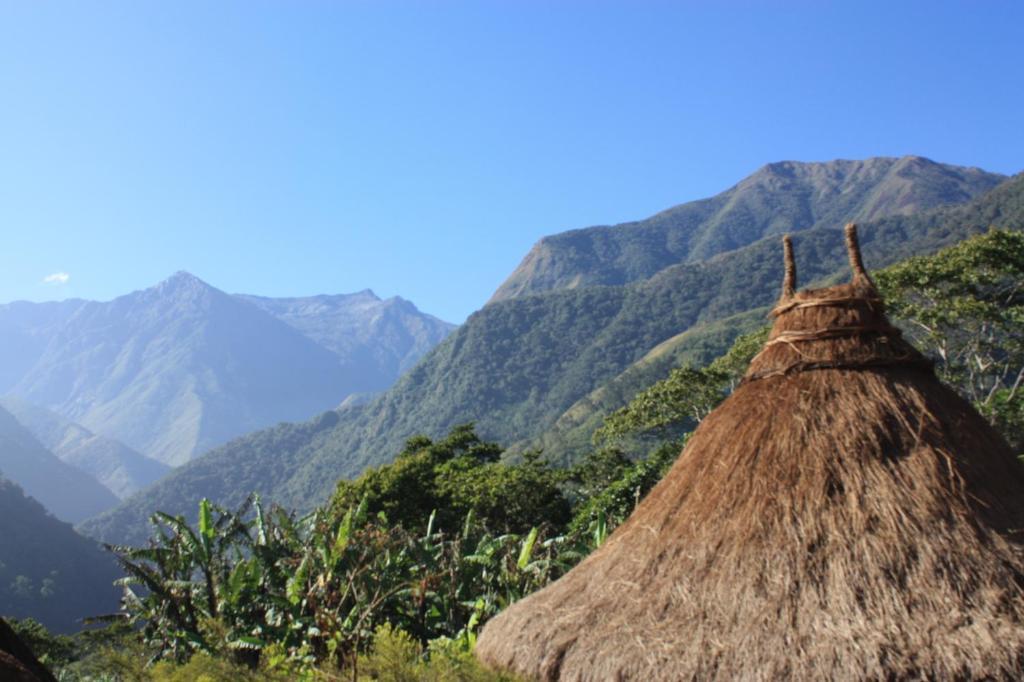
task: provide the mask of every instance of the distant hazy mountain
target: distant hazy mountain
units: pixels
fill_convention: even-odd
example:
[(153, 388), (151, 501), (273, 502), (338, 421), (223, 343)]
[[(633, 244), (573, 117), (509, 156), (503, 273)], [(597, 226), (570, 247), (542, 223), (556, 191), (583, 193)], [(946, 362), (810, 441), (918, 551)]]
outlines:
[(39, 359), (53, 336), (59, 333), (62, 327), (87, 301), (73, 299), (59, 302), (34, 303), (19, 301), (0, 306), (0, 394), (16, 384)]
[[(82, 526), (87, 532), (101, 538), (142, 540), (148, 531), (145, 520), (154, 508), (191, 515), (203, 495), (229, 505), (239, 503), (250, 490), (291, 507), (305, 509), (329, 495), (337, 478), (356, 475), (367, 466), (390, 461), (406, 438), (419, 432), (438, 437), (457, 424), (475, 420), (480, 434), (507, 444), (541, 444), (558, 453), (560, 437), (588, 438), (573, 427), (573, 407), (582, 421), (593, 421), (580, 402), (603, 386), (622, 394), (646, 381), (664, 365), (650, 366), (655, 348), (673, 339), (689, 346), (669, 349), (681, 357), (712, 357), (726, 347), (737, 330), (714, 325), (733, 315), (737, 329), (757, 325), (756, 313), (742, 314), (775, 301), (783, 273), (779, 240), (773, 236), (700, 262), (674, 264), (649, 278), (617, 286), (590, 286), (549, 291), (491, 303), (476, 313), (385, 393), (369, 402), (326, 413), (305, 423), (280, 425), (234, 440), (176, 471), (140, 496)], [(994, 225), (1020, 229), (1024, 224), (1024, 177), (1013, 178), (971, 202), (910, 215), (885, 217), (860, 226), (866, 263), (872, 268), (882, 267), (912, 254), (929, 253)], [(847, 265), (842, 237), (831, 225), (797, 233), (794, 239), (802, 283), (842, 275)], [(629, 396), (607, 396), (603, 406), (610, 408)], [(679, 337), (690, 328), (704, 331)]]
[(821, 228), (837, 229), (849, 221), (865, 222), (892, 215), (906, 215), (939, 206), (964, 202), (996, 186), (1005, 176), (974, 169), (940, 164), (921, 157), (897, 158), (875, 158), (859, 161), (840, 160), (823, 163), (780, 162), (767, 165), (733, 187), (713, 197), (676, 206), (644, 220), (607, 227), (593, 227), (561, 233), (541, 239), (494, 294), (491, 303), (530, 293), (600, 284), (617, 285), (648, 278), (664, 268), (680, 263), (703, 261), (715, 255), (745, 246), (770, 235)]
[(386, 389), (406, 367), (447, 333), (451, 326), (418, 312), (412, 304), (397, 298), (382, 302), (370, 293), (281, 300), (229, 295), (182, 271), (156, 286), (105, 302), (77, 301), (37, 304), (19, 302), (0, 306), (0, 392), (49, 409), (99, 435), (113, 438), (148, 457), (170, 465), (180, 465), (201, 452), (250, 431), (284, 421), (301, 420), (340, 404), (347, 396)]
[(120, 442), (113, 439), (98, 435), (50, 410), (32, 405), (18, 398), (8, 397), (0, 399), (0, 406), (9, 412), (39, 440), (42, 445), (63, 461), (91, 475), (118, 497), (123, 499), (154, 482), (170, 471), (170, 467), (144, 456)]
[(13, 395), (55, 411), (97, 433), (113, 437), (148, 456), (170, 465), (182, 464), (201, 452), (243, 433), (284, 420), (301, 419), (338, 403), (350, 390), (335, 355), (254, 306), (222, 292), (186, 273), (179, 273), (159, 285), (105, 302), (84, 302), (50, 337), (36, 362), (9, 391)]
[(326, 295), (296, 298), (272, 298), (244, 295), (238, 297), (255, 305), (298, 330), (311, 339), (338, 355), (350, 383), (358, 386), (357, 393), (370, 393), (383, 390), (391, 386), (398, 376), (444, 339), (456, 326), (419, 311), (413, 303), (399, 297), (382, 300), (368, 289), (354, 294)]
[(69, 633), (82, 629), (82, 618), (108, 614), (117, 610), (120, 590), (111, 583), (121, 575), (112, 557), (91, 540), (77, 534), (69, 524), (61, 522), (49, 514), (38, 501), (26, 496), (20, 488), (9, 480), (0, 477), (0, 616), (21, 618), (32, 617), (56, 632)]
[[(87, 473), (62, 461), (49, 451), (23, 426), (8, 412), (0, 407), (0, 475), (18, 484), (30, 495), (38, 500), (60, 520), (76, 523), (113, 507), (118, 503), (118, 498)], [(0, 534), (0, 545), (5, 541)]]

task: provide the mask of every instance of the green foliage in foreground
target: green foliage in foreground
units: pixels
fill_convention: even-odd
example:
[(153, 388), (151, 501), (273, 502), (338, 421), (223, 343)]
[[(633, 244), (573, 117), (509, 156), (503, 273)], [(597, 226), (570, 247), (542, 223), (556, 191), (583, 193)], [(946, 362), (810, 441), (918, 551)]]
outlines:
[[(584, 492), (570, 527), (570, 534), (590, 534), (593, 546), (599, 546), (614, 527), (625, 521), (639, 502), (661, 479), (675, 461), (683, 448), (684, 442), (672, 440), (661, 444), (645, 459), (631, 463), (614, 450), (600, 450), (588, 457), (576, 470), (585, 472), (597, 465), (605, 470), (607, 483), (587, 488), (587, 476), (579, 476)], [(613, 470), (615, 475), (606, 476)]]
[(376, 631), (371, 652), (359, 658), (358, 673), (361, 679), (401, 682), (516, 682), (517, 677), (483, 668), (468, 650), (455, 641), (443, 638), (432, 641), (426, 648), (406, 633), (385, 624)]
[[(145, 650), (127, 629), (100, 632), (100, 637), (83, 632), (72, 637), (50, 635), (43, 627), (31, 620), (12, 622), (19, 635), (62, 682), (288, 682), (299, 680), (306, 682), (336, 682), (342, 680), (405, 682), (515, 682), (519, 679), (508, 674), (484, 669), (462, 642), (441, 637), (425, 646), (408, 634), (387, 624), (378, 627), (367, 650), (359, 655), (355, 665), (346, 670), (320, 665), (298, 664), (285, 660), (278, 646), (269, 647), (264, 664), (254, 667), (236, 663), (229, 658), (199, 652), (184, 662), (165, 660), (151, 662)], [(52, 653), (59, 650), (62, 654), (55, 658)]]
[(111, 546), (125, 572), (123, 613), (114, 620), (138, 632), (138, 652), (105, 658), (122, 667), (139, 658), (155, 663), (145, 671), (155, 679), (176, 679), (185, 674), (227, 675), (234, 665), (246, 670), (318, 679), (368, 674), (377, 679), (500, 679), (477, 668), (469, 656), (481, 625), (500, 610), (562, 575), (596, 547), (650, 489), (679, 451), (678, 445), (664, 447), (647, 461), (633, 463), (610, 451), (597, 452), (575, 470), (556, 469), (530, 454), (517, 464), (501, 463), (502, 448), (479, 438), (470, 425), (462, 425), (437, 442), (420, 436), (409, 440), (394, 463), (371, 470), (354, 481), (341, 481), (330, 503), (301, 518), (279, 507), (266, 508), (255, 495), (234, 511), (201, 500), (195, 523), (159, 512), (152, 516), (156, 534), (146, 547)]

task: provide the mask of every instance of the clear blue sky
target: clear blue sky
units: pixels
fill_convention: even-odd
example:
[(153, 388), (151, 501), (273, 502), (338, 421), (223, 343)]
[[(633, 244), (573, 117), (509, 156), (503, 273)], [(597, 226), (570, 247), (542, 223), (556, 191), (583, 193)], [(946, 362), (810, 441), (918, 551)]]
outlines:
[[(347, 292), (370, 287), (382, 296), (403, 295), (427, 311), (458, 323), (481, 305), (538, 238), (553, 232), (644, 217), (669, 206), (722, 191), (766, 162), (913, 154), (1005, 173), (1024, 170), (1024, 3), (1017, 1), (844, 2), (471, 2), (154, 2), (5, 2), (0, 14), (0, 299), (112, 298), (185, 269), (227, 291), (279, 296)], [(55, 273), (68, 273), (67, 282), (42, 282)]]

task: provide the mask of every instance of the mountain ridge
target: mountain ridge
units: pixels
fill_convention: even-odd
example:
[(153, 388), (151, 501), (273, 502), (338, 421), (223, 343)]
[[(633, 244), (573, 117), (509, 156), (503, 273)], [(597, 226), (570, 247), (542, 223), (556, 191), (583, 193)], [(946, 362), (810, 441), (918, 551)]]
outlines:
[(64, 462), (85, 472), (97, 480), (120, 499), (124, 499), (159, 479), (170, 470), (168, 466), (144, 456), (116, 440), (98, 435), (52, 411), (28, 403), (20, 399), (8, 396), (0, 399), (0, 406), (8, 411), (46, 448)]
[[(309, 327), (331, 322), (307, 311), (298, 321), (269, 311), (276, 299), (227, 294), (187, 271), (179, 271), (156, 284), (106, 301), (73, 300), (35, 304), (20, 301), (0, 306), (0, 392), (54, 412), (100, 436), (109, 437), (163, 464), (178, 465), (236, 436), (283, 421), (303, 420), (342, 403), (348, 396), (379, 392), (390, 385), (404, 369), (451, 331), (452, 325), (420, 312), (412, 303), (398, 297), (381, 301), (367, 289), (352, 296), (366, 300), (361, 310), (350, 306), (332, 344), (331, 334), (311, 335)], [(321, 304), (337, 303), (347, 295), (320, 296)], [(328, 317), (341, 314), (335, 309), (320, 313)]]
[(767, 164), (716, 196), (677, 205), (639, 221), (576, 229), (542, 238), (494, 293), (488, 303), (540, 291), (600, 284), (617, 285), (644, 279), (675, 263), (700, 261), (749, 244), (769, 235), (837, 225), (850, 221), (871, 221), (887, 215), (901, 215), (965, 201), (1003, 182), (1006, 177), (974, 168), (941, 164), (917, 155), (823, 162), (781, 161)]
[(62, 461), (45, 447), (6, 409), (0, 408), (0, 475), (17, 484), (61, 521), (76, 523), (117, 505), (119, 501), (116, 496), (87, 473)]
[[(601, 285), (538, 292), (489, 304), (481, 309), (386, 392), (369, 403), (327, 413), (305, 423), (282, 425), (235, 440), (185, 467), (147, 491), (147, 504), (188, 515), (201, 495), (234, 505), (250, 490), (281, 503), (301, 509), (329, 494), (337, 478), (356, 475), (367, 466), (390, 460), (406, 438), (420, 432), (436, 438), (456, 424), (475, 420), (482, 436), (508, 444), (539, 438), (580, 400), (645, 357), (656, 346), (690, 328), (773, 303), (783, 271), (777, 238), (771, 235), (741, 249), (719, 254), (707, 261), (675, 264), (647, 279), (620, 286)], [(936, 208), (920, 214), (890, 216), (861, 226), (862, 244), (869, 267), (882, 267), (909, 255), (931, 252), (1008, 219), (1018, 229), (1024, 221), (1024, 177), (1017, 176), (967, 204)], [(803, 281), (839, 276), (846, 268), (845, 250), (834, 226), (798, 232), (794, 236)], [(115, 538), (122, 532), (144, 533), (142, 499), (129, 501), (83, 527), (98, 536)]]
[(355, 374), (368, 367), (374, 369), (353, 393), (373, 393), (389, 387), (399, 375), (414, 364), (424, 354), (443, 340), (456, 326), (418, 309), (413, 302), (398, 296), (381, 299), (370, 288), (350, 294), (322, 294), (304, 297), (264, 297), (241, 294), (235, 295), (253, 304), (293, 327), (314, 341), (342, 357), (347, 373)]
[[(285, 419), (304, 418), (342, 399), (344, 379), (333, 355), (283, 323), (188, 274), (180, 272), (152, 287), (127, 294), (106, 302), (88, 302), (77, 308), (44, 350), (34, 367), (8, 391), (13, 395), (55, 411), (97, 433), (110, 436), (165, 464), (179, 464), (235, 435)], [(290, 401), (282, 411), (273, 407), (283, 401)], [(290, 358), (301, 358), (301, 365)], [(258, 347), (250, 341), (260, 339)]]

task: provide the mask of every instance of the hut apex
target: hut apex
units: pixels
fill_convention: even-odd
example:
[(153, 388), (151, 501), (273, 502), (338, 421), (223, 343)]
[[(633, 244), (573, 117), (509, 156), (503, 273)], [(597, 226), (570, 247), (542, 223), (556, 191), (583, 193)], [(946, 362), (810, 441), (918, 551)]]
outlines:
[(488, 665), (539, 680), (917, 680), (1024, 679), (1024, 471), (1004, 439), (964, 400), (937, 380), (930, 362), (889, 323), (881, 299), (862, 262), (855, 225), (844, 230), (853, 274), (848, 284), (798, 291), (792, 241), (784, 237), (785, 274), (770, 336), (735, 392), (700, 424), (671, 470), (602, 546), (561, 579), (509, 607), (485, 626), (475, 652)]

